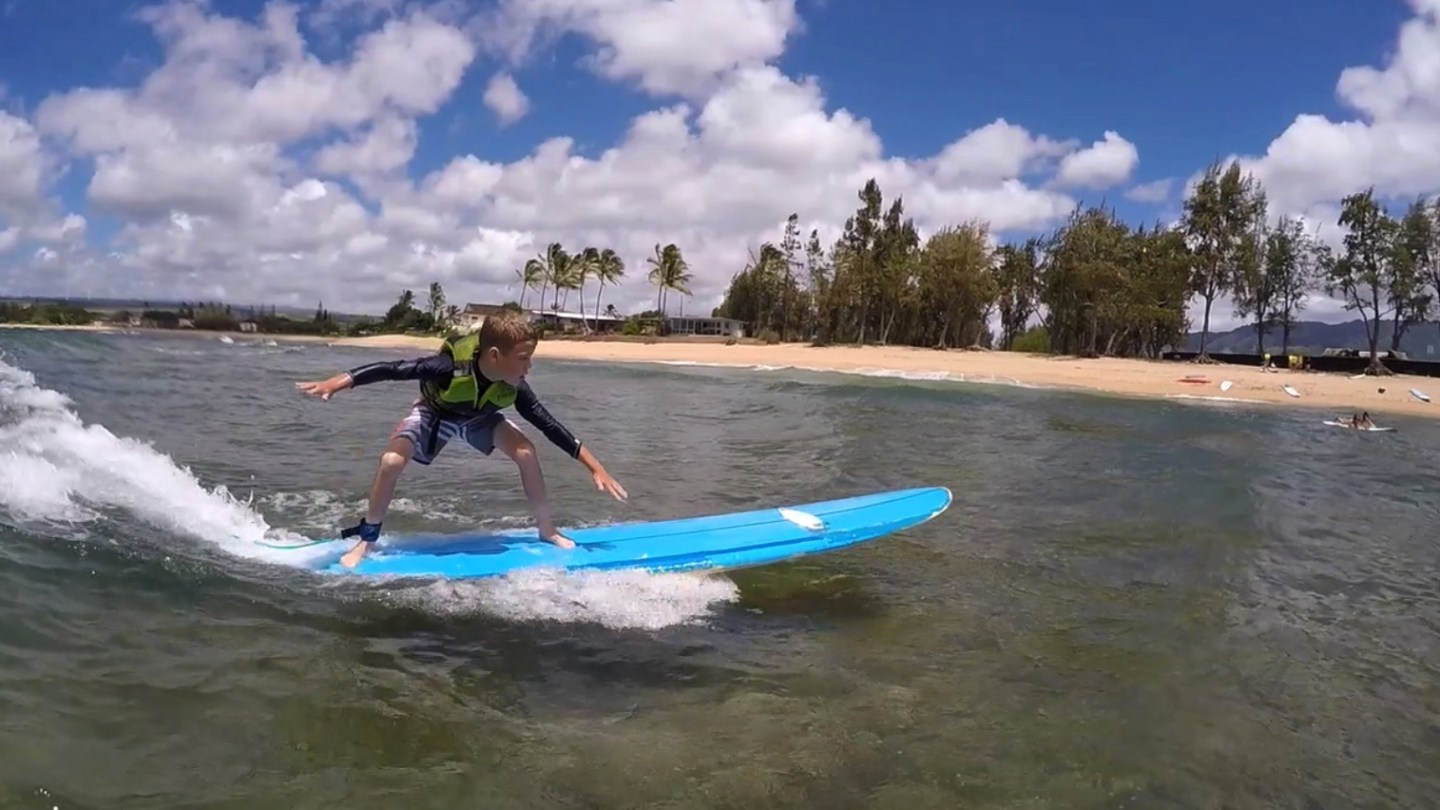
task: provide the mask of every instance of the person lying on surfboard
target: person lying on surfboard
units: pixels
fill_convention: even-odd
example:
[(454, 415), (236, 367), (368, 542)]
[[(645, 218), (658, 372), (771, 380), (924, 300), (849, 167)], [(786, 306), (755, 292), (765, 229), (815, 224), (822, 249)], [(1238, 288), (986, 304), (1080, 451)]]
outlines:
[(1374, 424), (1366, 410), (1361, 414), (1357, 415), (1353, 413), (1348, 417), (1339, 417), (1335, 420), (1351, 428), (1373, 428)]
[(1353, 413), (1346, 421), (1351, 428), (1368, 428), (1374, 426), (1369, 416), (1368, 411), (1358, 415)]
[(487, 457), (497, 447), (518, 466), (522, 487), (535, 512), (540, 537), (562, 548), (574, 548), (574, 542), (558, 532), (551, 519), (539, 460), (532, 442), (501, 411), (511, 405), (551, 442), (587, 467), (598, 489), (624, 502), (629, 495), (585, 446), (545, 409), (525, 380), (538, 339), (533, 328), (519, 312), (507, 311), (486, 317), (478, 331), (447, 339), (437, 354), (424, 358), (365, 364), (322, 381), (296, 382), (301, 391), (325, 400), (347, 388), (383, 381), (419, 380), (420, 394), (407, 415), (397, 424), (380, 459), (365, 514), (358, 525), (342, 530), (341, 538), (360, 538), (340, 561), (347, 567), (355, 567), (380, 535), (381, 525), (400, 476), (409, 460), (428, 466), (450, 439), (459, 438)]

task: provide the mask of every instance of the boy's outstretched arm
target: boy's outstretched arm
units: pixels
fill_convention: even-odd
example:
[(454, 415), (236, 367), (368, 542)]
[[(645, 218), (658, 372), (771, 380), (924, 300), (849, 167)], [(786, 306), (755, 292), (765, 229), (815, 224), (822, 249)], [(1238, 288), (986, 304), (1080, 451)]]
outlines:
[(438, 354), (426, 357), (404, 360), (376, 362), (356, 367), (321, 381), (296, 382), (296, 387), (305, 393), (327, 400), (336, 393), (345, 389), (377, 382), (429, 379), (434, 380), (448, 379), (453, 371), (453, 361), (448, 355)]
[(558, 421), (540, 402), (528, 384), (523, 382), (518, 388), (518, 394), (515, 405), (518, 413), (538, 429), (556, 446), (586, 466), (599, 489), (607, 492), (618, 500), (625, 501), (628, 497), (626, 490), (605, 469), (595, 456)]

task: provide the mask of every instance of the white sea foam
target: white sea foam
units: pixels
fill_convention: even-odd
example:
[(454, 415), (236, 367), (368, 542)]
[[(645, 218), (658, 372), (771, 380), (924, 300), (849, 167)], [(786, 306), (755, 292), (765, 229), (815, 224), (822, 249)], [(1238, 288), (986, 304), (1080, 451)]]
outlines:
[(176, 533), (218, 539), (229, 552), (255, 557), (253, 540), (261, 538), (269, 528), (263, 519), (222, 487), (206, 490), (191, 472), (145, 442), (115, 435), (102, 425), (85, 425), (70, 408), (70, 401), (63, 394), (37, 386), (32, 374), (0, 361), (0, 500), (0, 504), (21, 521), (86, 522), (99, 518), (103, 509), (121, 509), (156, 527)]
[(482, 609), (485, 613), (519, 621), (595, 622), (611, 628), (655, 629), (698, 622), (717, 607), (734, 600), (739, 590), (729, 578), (690, 573), (654, 575), (639, 571), (607, 571), (568, 573), (553, 569), (525, 569), (497, 579), (434, 582), (392, 594), (395, 600), (438, 613), (461, 616)]
[(1265, 400), (1237, 397), (1230, 397), (1214, 395), (1174, 394), (1165, 395), (1166, 399), (1180, 400), (1195, 403), (1255, 404), (1267, 405), (1274, 404)]
[(1014, 377), (986, 374), (971, 374), (941, 370), (911, 369), (896, 369), (880, 367), (864, 367), (848, 369), (840, 369), (800, 365), (778, 365), (731, 363), (682, 360), (628, 360), (624, 362), (643, 363), (687, 367), (716, 368), (764, 372), (799, 371), (827, 375), (831, 374), (848, 375), (876, 378), (890, 378), (920, 381), (944, 381), (977, 384), (988, 384), (1042, 390), (1048, 390), (1054, 387), (1024, 382)]

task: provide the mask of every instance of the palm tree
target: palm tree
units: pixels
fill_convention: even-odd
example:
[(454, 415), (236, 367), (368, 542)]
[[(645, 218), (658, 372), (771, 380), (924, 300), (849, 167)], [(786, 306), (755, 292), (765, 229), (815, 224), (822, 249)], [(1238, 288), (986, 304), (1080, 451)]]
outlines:
[[(400, 324), (406, 322), (408, 316), (412, 311), (415, 298), (414, 292), (409, 289), (403, 290), (396, 303), (390, 307), (384, 318), (384, 323), (388, 325)], [(182, 304), (182, 313), (187, 305)], [(192, 317), (186, 314), (181, 317)]]
[(647, 262), (652, 268), (647, 279), (658, 287), (657, 306), (661, 314), (665, 315), (665, 300), (667, 290), (673, 290), (685, 295), (690, 295), (689, 284), (693, 277), (688, 273), (689, 267), (677, 245), (670, 243), (663, 248), (657, 243), (655, 247), (655, 256), (647, 258)]
[(562, 249), (556, 252), (552, 257), (552, 283), (555, 289), (554, 308), (558, 310), (562, 308), (561, 291), (565, 292), (564, 303), (568, 306), (568, 291), (578, 288), (581, 263), (580, 255), (570, 255)]
[(545, 265), (539, 259), (529, 259), (522, 268), (517, 269), (516, 274), (522, 284), (522, 288), (519, 303), (523, 310), (525, 295), (530, 288), (541, 287), (542, 304), (543, 308), (543, 285), (546, 279)]
[(593, 247), (586, 247), (576, 259), (575, 276), (580, 304), (580, 311), (582, 326), (588, 327), (585, 321), (584, 300), (584, 288), (587, 277), (592, 275), (596, 272), (599, 262), (599, 251)]
[(433, 322), (438, 322), (443, 312), (446, 300), (442, 287), (439, 282), (431, 282), (429, 286), (428, 297), (429, 314)]
[(661, 246), (657, 243), (654, 250), (654, 256), (646, 258), (647, 264), (651, 269), (647, 276), (648, 281), (657, 286), (657, 304), (656, 309), (663, 317), (664, 311), (664, 260)]
[[(600, 311), (600, 302), (605, 284), (617, 284), (625, 274), (624, 262), (612, 249), (608, 248), (600, 252), (598, 260), (594, 268), (594, 275), (599, 283), (595, 308), (597, 315)], [(607, 309), (607, 314), (613, 313), (614, 309), (613, 305)]]
[(539, 265), (541, 277), (540, 300), (540, 310), (544, 310), (546, 288), (553, 283), (556, 292), (555, 299), (555, 307), (558, 307), (560, 286), (559, 281), (567, 266), (570, 258), (559, 242), (548, 244), (545, 252), (539, 255), (538, 259), (530, 260)]

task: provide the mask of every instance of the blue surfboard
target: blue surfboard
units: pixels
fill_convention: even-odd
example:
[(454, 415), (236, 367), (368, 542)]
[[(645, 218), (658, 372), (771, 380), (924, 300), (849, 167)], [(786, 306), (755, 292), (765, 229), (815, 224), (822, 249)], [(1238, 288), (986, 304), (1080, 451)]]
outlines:
[(945, 511), (951, 503), (951, 492), (942, 486), (899, 490), (792, 506), (661, 521), (631, 523), (564, 530), (577, 546), (566, 550), (539, 539), (535, 531), (385, 536), (353, 570), (343, 567), (337, 560), (352, 541), (325, 540), (294, 546), (270, 545), (274, 548), (311, 549), (323, 543), (336, 543), (337, 552), (312, 560), (316, 570), (365, 576), (470, 578), (500, 576), (523, 568), (544, 567), (573, 571), (637, 569), (655, 573), (706, 570), (726, 570), (766, 564), (855, 545), (924, 523)]

